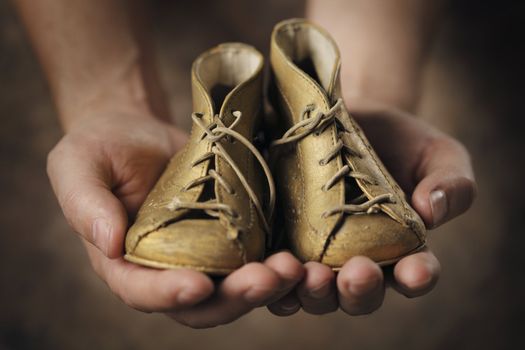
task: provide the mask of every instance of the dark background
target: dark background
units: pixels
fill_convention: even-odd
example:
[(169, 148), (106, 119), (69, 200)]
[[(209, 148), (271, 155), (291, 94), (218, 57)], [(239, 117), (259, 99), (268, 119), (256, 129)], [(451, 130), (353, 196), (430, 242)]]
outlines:
[[(289, 318), (277, 318), (261, 308), (230, 325), (203, 331), (187, 329), (160, 315), (141, 314), (123, 305), (93, 273), (81, 244), (68, 227), (54, 198), (45, 173), (46, 155), (62, 135), (43, 77), (13, 10), (7, 0), (0, 1), (0, 349), (91, 349), (212, 348), (217, 350), (242, 348), (335, 349), (351, 348), (366, 349), (389, 348), (424, 349), (462, 348), (470, 349), (523, 348), (524, 306), (524, 242), (525, 125), (523, 113), (525, 70), (525, 4), (520, 1), (454, 1), (442, 25), (426, 70), (420, 116), (460, 139), (471, 151), (479, 185), (479, 195), (473, 208), (466, 215), (430, 233), (430, 244), (443, 265), (442, 280), (430, 295), (417, 299), (408, 299), (389, 291), (382, 309), (367, 317), (350, 317), (340, 312), (324, 316), (311, 316), (301, 312)], [(154, 9), (156, 39), (163, 82), (169, 94), (171, 106), (180, 125), (189, 126), (190, 103), (189, 74), (192, 59), (205, 49), (223, 41), (245, 41), (266, 52), (271, 28), (280, 19), (302, 15), (302, 1), (199, 1), (179, 5), (157, 4)]]

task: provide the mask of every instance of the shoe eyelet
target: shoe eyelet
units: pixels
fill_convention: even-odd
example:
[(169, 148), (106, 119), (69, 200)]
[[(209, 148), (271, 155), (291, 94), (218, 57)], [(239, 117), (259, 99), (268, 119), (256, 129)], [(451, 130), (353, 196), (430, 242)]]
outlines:
[(323, 160), (325, 159), (320, 159), (322, 160), (318, 160), (320, 161), (318, 162), (320, 166), (325, 166), (327, 163)]

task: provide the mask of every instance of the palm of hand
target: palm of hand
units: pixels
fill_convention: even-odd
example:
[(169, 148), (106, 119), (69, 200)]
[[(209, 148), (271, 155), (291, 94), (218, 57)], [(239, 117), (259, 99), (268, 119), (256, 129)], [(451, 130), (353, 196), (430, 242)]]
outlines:
[[(369, 139), (377, 153), (396, 180), (411, 198), (411, 204), (421, 216), (428, 227), (434, 227), (460, 214), (470, 206), (475, 194), (475, 184), (468, 154), (462, 145), (453, 139), (412, 116), (396, 109), (382, 107), (374, 109), (367, 106), (366, 109), (351, 111)], [(420, 296), (429, 292), (436, 283), (439, 276), (440, 267), (438, 259), (428, 250), (402, 258), (395, 266), (382, 270), (371, 260), (365, 257), (356, 257), (349, 260), (337, 274), (319, 263), (309, 262), (305, 264), (306, 274), (302, 282), (298, 285), (296, 293), (269, 306), (270, 311), (283, 316), (297, 311), (285, 308), (283, 304), (299, 303), (307, 313), (321, 314), (333, 311), (339, 307), (351, 316), (369, 313), (380, 307), (383, 301), (385, 286), (389, 285), (408, 297)], [(436, 205), (433, 201), (433, 194), (437, 190), (445, 194)]]
[(186, 137), (184, 133), (172, 126), (152, 118), (146, 118), (130, 113), (112, 113), (111, 118), (103, 116), (85, 119), (66, 135), (50, 154), (48, 162), (48, 173), (64, 213), (70, 224), (83, 238), (92, 264), (95, 270), (117, 296), (130, 306), (145, 312), (165, 312), (178, 321), (193, 327), (207, 327), (230, 322), (256, 307), (278, 299), (289, 292), (303, 276), (304, 271), (300, 263), (288, 253), (276, 254), (262, 263), (251, 263), (234, 272), (217, 285), (206, 275), (191, 270), (154, 270), (126, 262), (122, 257), (122, 250), (129, 217), (133, 217), (170, 158), (184, 144)]
[[(122, 257), (122, 248), (129, 217), (133, 217), (170, 158), (185, 142), (186, 136), (179, 129), (155, 119), (126, 113), (86, 120), (70, 131), (50, 154), (48, 165), (49, 176), (65, 214), (72, 227), (83, 236), (94, 269), (117, 295), (130, 306), (146, 312), (158, 311), (167, 313), (179, 322), (195, 327), (207, 327), (230, 322), (258, 306), (268, 304), (271, 311), (279, 315), (289, 315), (302, 308), (307, 312), (320, 314), (333, 311), (340, 307), (349, 314), (360, 314), (370, 312), (380, 306), (383, 298), (385, 277), (380, 268), (367, 258), (359, 257), (350, 260), (337, 276), (327, 267), (313, 262), (302, 265), (288, 253), (275, 254), (262, 263), (251, 263), (236, 271), (216, 286), (207, 275), (188, 270), (168, 271), (153, 270), (125, 262)], [(413, 204), (428, 224), (434, 221), (428, 199), (429, 189), (436, 184), (436, 173), (443, 178), (443, 172), (457, 177), (457, 168), (464, 167), (462, 179), (468, 185), (469, 174), (468, 156), (458, 143), (415, 119), (397, 112), (382, 111), (375, 113), (354, 113), (382, 159), (407, 193), (413, 192)], [(424, 294), (436, 283), (440, 265), (432, 254), (427, 251), (407, 257), (399, 262), (393, 270), (393, 286), (406, 295), (413, 296)], [(445, 162), (445, 168), (434, 165), (437, 159)], [(449, 217), (458, 214), (457, 210), (449, 212)], [(100, 217), (105, 219), (100, 226)]]

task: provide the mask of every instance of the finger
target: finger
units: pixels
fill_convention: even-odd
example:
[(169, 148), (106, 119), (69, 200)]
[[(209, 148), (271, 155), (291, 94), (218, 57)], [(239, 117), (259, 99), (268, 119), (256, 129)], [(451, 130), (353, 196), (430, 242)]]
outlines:
[(62, 142), (48, 155), (47, 170), (52, 186), (67, 220), (71, 227), (85, 239), (100, 249), (106, 256), (114, 258), (122, 255), (124, 237), (127, 225), (127, 214), (121, 202), (115, 197), (110, 188), (110, 168), (103, 156), (89, 150), (81, 149), (70, 146), (65, 146)]
[(273, 303), (271, 303), (267, 306), (269, 311), (275, 315), (280, 316), (289, 316), (294, 314), (300, 310), (301, 306), (300, 302), (295, 292), (296, 291), (292, 291), (277, 301)]
[(144, 312), (165, 312), (192, 306), (211, 296), (215, 287), (209, 277), (202, 273), (186, 269), (174, 270), (161, 270), (146, 268), (126, 261), (122, 258), (112, 259), (107, 258), (97, 249), (89, 243), (85, 243), (86, 247), (94, 268), (100, 276), (108, 285), (113, 292), (125, 303), (131, 307)]
[(451, 139), (447, 138), (435, 141), (426, 149), (419, 167), (417, 174), (418, 183), (412, 196), (412, 202), (414, 207), (422, 217), (428, 227), (435, 227), (463, 213), (471, 206), (476, 194), (476, 185), (468, 152), (461, 144)]
[(440, 263), (432, 252), (426, 250), (406, 257), (401, 260), (395, 265), (393, 273), (393, 280), (392, 287), (400, 293), (411, 298), (421, 296), (431, 291), (438, 281), (440, 273)]
[[(281, 292), (275, 294), (273, 299), (268, 302), (271, 303), (277, 301), (289, 293), (305, 276), (305, 269), (302, 263), (289, 252), (280, 252), (269, 256), (263, 264), (273, 270), (280, 278), (280, 288)], [(290, 296), (287, 300), (291, 300)]]
[(315, 262), (308, 262), (304, 265), (306, 270), (306, 276), (297, 288), (297, 294), (300, 300), (303, 310), (308, 313), (315, 314), (323, 314), (335, 311), (337, 310), (339, 305), (337, 297), (336, 275), (329, 266)]
[(359, 315), (368, 314), (379, 308), (382, 304), (384, 296), (384, 291), (383, 274), (379, 266), (370, 259), (366, 257), (357, 256), (351, 259), (343, 266), (337, 277), (337, 283), (339, 294), (339, 303), (342, 309), (350, 315)]
[(305, 269), (301, 263), (291, 254), (288, 252), (281, 252), (276, 254), (275, 254), (266, 259), (265, 264), (267, 266), (274, 270), (281, 277), (282, 292), (278, 293), (269, 301), (268, 306), (269, 311), (279, 316), (288, 316), (297, 312), (300, 308), (300, 303), (294, 290), (295, 286), (302, 280), (305, 274)]
[(170, 314), (170, 316), (180, 323), (184, 324), (193, 328), (206, 328), (228, 323), (233, 321), (260, 305), (265, 304), (277, 294), (282, 293), (279, 276), (273, 270), (261, 263), (249, 263), (227, 276), (222, 282), (218, 288), (216, 295), (211, 299), (190, 309), (178, 311)]

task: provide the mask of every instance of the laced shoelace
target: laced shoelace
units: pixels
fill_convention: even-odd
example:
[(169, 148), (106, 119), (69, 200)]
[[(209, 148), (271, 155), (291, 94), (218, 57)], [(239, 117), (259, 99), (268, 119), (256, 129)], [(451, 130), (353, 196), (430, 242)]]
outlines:
[[(231, 167), (243, 186), (254, 205), (257, 213), (262, 222), (264, 231), (268, 237), (267, 243), (270, 237), (270, 223), (272, 219), (275, 205), (275, 187), (273, 178), (269, 167), (264, 158), (254, 145), (245, 137), (232, 129), (240, 122), (242, 115), (241, 111), (234, 111), (232, 114), (235, 119), (227, 128), (216, 114), (211, 124), (205, 125), (202, 119), (202, 114), (196, 113), (192, 113), (192, 119), (203, 131), (200, 141), (207, 140), (213, 144), (211, 150), (192, 162), (190, 166), (194, 167), (211, 158), (218, 156), (225, 160)], [(235, 139), (245, 146), (256, 158), (264, 172), (268, 183), (269, 193), (268, 215), (265, 216), (261, 202), (236, 163), (228, 153), (220, 142), (224, 139), (232, 140)], [(197, 202), (181, 201), (175, 197), (167, 208), (171, 210), (178, 210), (185, 209), (202, 210), (211, 217), (219, 217), (220, 213), (223, 213), (229, 217), (230, 224), (235, 227), (233, 220), (240, 218), (239, 214), (227, 204), (218, 202), (217, 199), (211, 199), (204, 202)], [(192, 180), (183, 187), (182, 191), (187, 191), (194, 187), (205, 183), (209, 181), (214, 181), (232, 196), (236, 190), (218, 172), (213, 169), (209, 169), (206, 175)], [(228, 230), (228, 239), (234, 240), (238, 237), (239, 232), (242, 228), (237, 227), (237, 230)]]
[[(308, 105), (302, 113), (300, 121), (287, 130), (281, 138), (273, 141), (270, 147), (275, 147), (297, 142), (312, 134), (316, 136), (320, 135), (324, 130), (335, 123), (338, 134), (338, 141), (330, 151), (319, 161), (319, 165), (324, 166), (334, 159), (339, 155), (344, 154), (343, 160), (348, 162), (346, 157), (355, 157), (362, 158), (361, 154), (344, 143), (341, 136), (342, 133), (352, 133), (344, 127), (337, 112), (344, 107), (343, 99), (339, 99), (327, 113), (319, 112), (312, 118), (311, 114), (315, 109), (315, 105)], [(339, 213), (354, 214), (365, 214), (377, 213), (379, 210), (379, 204), (386, 203), (394, 203), (393, 194), (382, 194), (370, 199), (363, 193), (347, 203), (335, 207), (326, 211), (322, 215), (323, 218)], [(322, 190), (326, 192), (345, 177), (349, 177), (360, 180), (368, 184), (377, 185), (376, 180), (369, 175), (358, 171), (353, 170), (349, 164), (346, 164), (338, 171), (322, 186)]]

